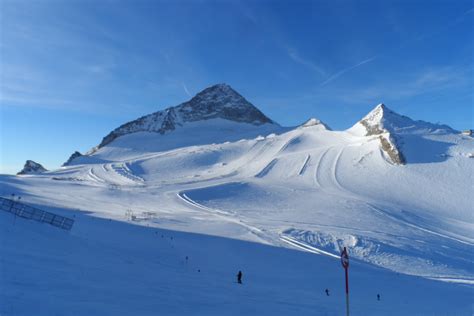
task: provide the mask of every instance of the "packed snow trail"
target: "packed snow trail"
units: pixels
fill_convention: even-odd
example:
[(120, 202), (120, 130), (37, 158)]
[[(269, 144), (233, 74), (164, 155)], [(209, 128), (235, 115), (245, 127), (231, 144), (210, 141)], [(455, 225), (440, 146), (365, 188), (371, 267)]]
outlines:
[(280, 239), (283, 241), (295, 247), (303, 250), (306, 251), (320, 255), (325, 255), (336, 259), (340, 259), (340, 257), (331, 253), (325, 251), (309, 245), (303, 243), (295, 239), (288, 236), (282, 235), (281, 234)]
[(303, 175), (305, 172), (308, 166), (309, 161), (310, 163), (311, 155), (308, 154), (303, 163), (301, 167), (299, 173), (298, 171), (298, 175)]
[(118, 174), (132, 181), (133, 183), (138, 184), (143, 184), (144, 180), (144, 179), (133, 174), (130, 170), (127, 165), (127, 163), (122, 163), (118, 164), (112, 164), (111, 166), (113, 171), (114, 171)]
[(272, 160), (254, 177), (261, 178), (262, 178), (266, 176), (272, 169), (278, 161), (278, 159), (276, 158)]
[(176, 193), (181, 200), (198, 209), (203, 210), (212, 214), (217, 214), (221, 218), (225, 220), (242, 226), (249, 230), (253, 234), (259, 238), (263, 243), (270, 244), (274, 244), (274, 239), (267, 235), (269, 234), (264, 234), (261, 229), (246, 223), (237, 217), (236, 217), (234, 213), (222, 211), (220, 210), (207, 207), (196, 202), (191, 199), (183, 192)]
[[(386, 127), (399, 138), (408, 163), (400, 166), (390, 160), (377, 135), (366, 136), (368, 129), (360, 122), (346, 132), (333, 132), (319, 126), (305, 126), (277, 135), (273, 129), (220, 121), (191, 123), (163, 135), (141, 132), (121, 136), (93, 153), (79, 158), (76, 165), (38, 175), (17, 177), (0, 176), (1, 196), (20, 195), (27, 202), (44, 209), (76, 217), (76, 223), (70, 235), (52, 235), (29, 223), (19, 223), (0, 215), (0, 244), (1, 260), (0, 313), (16, 315), (73, 314), (225, 314), (294, 315), (315, 314), (340, 315), (343, 311), (336, 302), (344, 299), (340, 264), (333, 258), (342, 244), (349, 249), (354, 280), (354, 313), (360, 315), (432, 315), (437, 313), (467, 315), (472, 312), (474, 251), (472, 191), (474, 141), (442, 126), (413, 121), (387, 112), (389, 116), (366, 121), (377, 130)], [(245, 286), (235, 289), (231, 281), (238, 270), (243, 270)], [(382, 293), (384, 305), (374, 301), (375, 293)], [(323, 290), (330, 287), (335, 296), (325, 297)], [(219, 134), (210, 127), (215, 123), (219, 124)], [(184, 262), (186, 255), (192, 259), (186, 267)], [(249, 132), (245, 137), (239, 133), (242, 128)], [(376, 114), (387, 111), (380, 105)]]

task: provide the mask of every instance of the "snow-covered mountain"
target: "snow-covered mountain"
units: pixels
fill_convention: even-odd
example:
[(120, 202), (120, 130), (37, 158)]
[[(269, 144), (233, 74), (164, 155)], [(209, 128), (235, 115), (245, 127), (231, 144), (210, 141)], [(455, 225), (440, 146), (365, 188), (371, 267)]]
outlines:
[(327, 130), (331, 130), (330, 127), (320, 120), (316, 118), (311, 118), (301, 125), (299, 126), (302, 128), (314, 126), (318, 126), (322, 128)]
[(37, 174), (42, 173), (47, 171), (49, 171), (40, 164), (32, 160), (27, 160), (22, 170), (17, 173), (17, 175)]
[[(144, 116), (140, 118), (127, 123), (114, 130), (104, 138), (98, 147), (100, 148), (110, 143), (118, 137), (129, 134), (139, 132), (153, 132), (163, 134), (171, 132), (183, 126), (187, 123), (217, 119), (221, 119), (241, 123), (245, 123), (259, 126), (265, 124), (276, 124), (259, 110), (233, 89), (228, 84), (218, 84), (205, 89), (188, 101), (176, 106)], [(212, 128), (212, 122), (209, 122), (208, 128)]]
[(62, 166), (67, 166), (71, 164), (73, 160), (82, 156), (83, 156), (80, 152), (76, 151), (75, 151)]
[[(99, 314), (156, 314), (237, 315), (245, 313), (264, 315), (313, 314), (315, 310), (328, 315), (342, 314), (344, 294), (343, 273), (338, 258), (341, 247), (348, 247), (351, 263), (351, 303), (357, 315), (396, 315), (471, 314), (474, 291), (474, 208), (471, 197), (474, 174), (474, 140), (446, 126), (411, 120), (380, 105), (346, 131), (332, 131), (318, 119), (311, 119), (296, 128), (283, 128), (263, 115), (228, 86), (218, 85), (203, 91), (190, 101), (168, 111), (156, 113), (117, 129), (115, 135), (94, 152), (78, 157), (61, 169), (30, 177), (0, 176), (0, 196), (21, 195), (22, 200), (41, 208), (76, 218), (71, 234), (64, 235), (17, 220), (14, 229), (9, 226), (11, 214), (0, 212), (0, 232), (8, 231), (8, 242), (0, 244), (6, 278), (0, 282), (8, 290), (0, 292), (0, 302), (5, 301), (12, 314), (32, 314), (34, 303), (50, 297), (61, 297), (61, 301), (43, 305), (45, 315), (58, 313), (68, 306), (79, 315), (84, 302), (92, 302), (88, 309)], [(231, 281), (238, 270), (244, 270), (244, 286), (237, 289)], [(57, 271), (66, 276), (52, 287), (46, 285)], [(373, 299), (378, 292), (382, 295), (383, 304)], [(14, 293), (22, 293), (20, 306)], [(324, 288), (331, 289), (331, 297), (325, 295)]]
[(150, 152), (158, 152), (191, 146), (197, 146), (215, 143), (233, 142), (243, 139), (252, 139), (256, 137), (273, 133), (280, 133), (290, 130), (274, 122), (227, 84), (218, 84), (205, 89), (188, 101), (176, 106), (150, 114), (127, 123), (117, 128), (103, 138), (102, 142), (84, 155), (75, 157), (67, 161), (68, 165), (110, 161), (118, 159), (131, 159)]
[(383, 104), (379, 104), (353, 127), (354, 129), (357, 127), (362, 126), (364, 131), (363, 133), (365, 136), (378, 135), (382, 134), (386, 132), (393, 134), (416, 134), (437, 133), (435, 134), (444, 133), (454, 133), (458, 132), (446, 125), (436, 124), (423, 121), (415, 121), (406, 116), (396, 113)]
[[(405, 116), (396, 113), (391, 110), (384, 104), (379, 104), (369, 113), (352, 127), (348, 131), (356, 135), (363, 136), (374, 136), (378, 137), (382, 149), (392, 162), (396, 164), (406, 164), (406, 158), (403, 149), (406, 139), (411, 139), (411, 143), (423, 143), (422, 138), (427, 135), (454, 134), (459, 133), (446, 125), (434, 124), (423, 121), (415, 121)], [(423, 150), (419, 147), (418, 151)]]

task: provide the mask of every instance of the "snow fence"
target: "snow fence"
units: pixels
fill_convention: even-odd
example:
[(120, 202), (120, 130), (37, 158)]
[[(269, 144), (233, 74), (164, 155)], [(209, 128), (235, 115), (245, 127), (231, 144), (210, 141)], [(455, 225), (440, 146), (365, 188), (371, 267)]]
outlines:
[(23, 203), (0, 197), (0, 209), (4, 211), (8, 212), (20, 217), (50, 224), (51, 225), (69, 231), (72, 227), (75, 220), (65, 217), (49, 212), (38, 209), (27, 205)]

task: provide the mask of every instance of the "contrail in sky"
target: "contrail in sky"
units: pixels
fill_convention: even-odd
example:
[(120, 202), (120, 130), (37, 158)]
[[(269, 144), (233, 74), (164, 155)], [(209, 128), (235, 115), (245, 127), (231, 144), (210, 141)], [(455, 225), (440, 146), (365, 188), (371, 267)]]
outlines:
[(376, 56), (374, 56), (370, 58), (358, 63), (354, 65), (344, 69), (330, 76), (330, 77), (320, 84), (320, 86), (323, 86), (336, 79), (346, 73), (356, 68), (369, 62), (370, 62), (376, 58)]
[(192, 96), (188, 90), (185, 84), (186, 83), (182, 83), (183, 89), (186, 94), (190, 97)]

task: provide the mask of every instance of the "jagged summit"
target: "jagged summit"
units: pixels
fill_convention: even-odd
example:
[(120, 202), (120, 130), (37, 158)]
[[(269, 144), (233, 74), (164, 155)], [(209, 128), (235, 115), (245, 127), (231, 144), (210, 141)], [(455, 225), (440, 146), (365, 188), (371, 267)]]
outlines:
[(83, 156), (80, 152), (76, 151), (75, 151), (62, 166), (67, 166), (71, 165), (72, 161), (77, 158)]
[(189, 101), (182, 104), (174, 108), (184, 121), (194, 121), (215, 118), (221, 118), (233, 121), (259, 125), (273, 122), (242, 96), (227, 84), (218, 84), (205, 89), (199, 93)]
[(255, 125), (272, 124), (276, 124), (230, 86), (226, 84), (222, 83), (207, 88), (195, 95), (192, 99), (177, 106), (168, 108), (142, 117), (136, 120), (127, 123), (114, 130), (102, 140), (99, 148), (108, 144), (118, 137), (124, 135), (137, 132), (154, 132), (162, 134), (172, 131), (186, 123), (214, 119), (222, 119), (240, 123), (245, 123)]
[(435, 124), (423, 121), (415, 121), (408, 117), (397, 113), (388, 108), (384, 103), (378, 104), (378, 105), (355, 125), (362, 124), (365, 128), (365, 134), (366, 136), (382, 134), (382, 133), (387, 132), (401, 134), (409, 132), (410, 133), (416, 132), (420, 133), (433, 132), (451, 132), (455, 131), (446, 125)]
[(27, 160), (23, 168), (20, 172), (17, 173), (17, 175), (36, 174), (42, 173), (47, 171), (49, 171), (40, 164), (36, 162), (31, 160)]
[(379, 104), (370, 112), (350, 129), (350, 131), (361, 136), (369, 136), (378, 135), (381, 150), (388, 156), (393, 163), (398, 164), (403, 164), (407, 161), (401, 150), (397, 136), (395, 136), (396, 131), (412, 126), (414, 122), (409, 118), (398, 114), (389, 109), (387, 106), (382, 103)]
[(303, 128), (309, 127), (316, 126), (317, 126), (321, 127), (327, 130), (331, 130), (325, 123), (320, 120), (316, 118), (311, 118), (298, 127)]
[(446, 125), (435, 124), (423, 121), (415, 121), (408, 117), (397, 113), (388, 108), (384, 103), (378, 105), (351, 128), (347, 131), (360, 136), (378, 136), (380, 142), (380, 146), (393, 163), (398, 164), (402, 164), (406, 163), (406, 158), (403, 152), (402, 139), (405, 135), (422, 135), (432, 133), (451, 133), (455, 131)]

